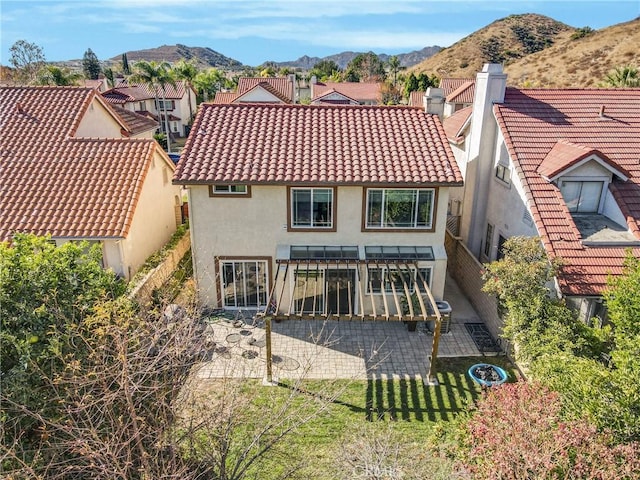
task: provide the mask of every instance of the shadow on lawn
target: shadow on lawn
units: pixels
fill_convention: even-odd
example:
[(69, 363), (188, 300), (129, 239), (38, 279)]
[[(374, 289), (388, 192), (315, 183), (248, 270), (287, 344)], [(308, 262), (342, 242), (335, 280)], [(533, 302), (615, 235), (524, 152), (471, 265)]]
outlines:
[(377, 379), (373, 378), (368, 380), (366, 392), (365, 407), (365, 413), (367, 421), (385, 420), (398, 421), (443, 421), (452, 420), (455, 415), (463, 410), (480, 396), (481, 392), (478, 386), (465, 376), (447, 374), (439, 375), (440, 386), (426, 386), (421, 379), (405, 379), (397, 380)]

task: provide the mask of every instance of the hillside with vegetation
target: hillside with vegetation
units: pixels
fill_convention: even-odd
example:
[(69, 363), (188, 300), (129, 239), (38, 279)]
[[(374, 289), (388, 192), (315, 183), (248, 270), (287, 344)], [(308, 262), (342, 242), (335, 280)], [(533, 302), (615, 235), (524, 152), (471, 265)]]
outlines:
[(483, 63), (509, 63), (537, 52), (541, 51), (567, 39), (575, 32), (574, 28), (545, 16), (533, 14), (514, 15), (498, 20), (460, 40), (450, 47), (444, 49), (409, 70), (418, 73), (435, 74), (440, 77), (473, 77), (482, 67)]
[(511, 84), (536, 87), (597, 87), (612, 69), (629, 65), (636, 67), (640, 67), (640, 17), (632, 21), (611, 26), (600, 30), (592, 31), (585, 29), (579, 29), (567, 39), (557, 42), (552, 46), (544, 50), (513, 62), (504, 67)]
[[(173, 64), (183, 60), (187, 61), (194, 60), (199, 68), (207, 68), (212, 67), (230, 69), (241, 69), (243, 65), (239, 61), (235, 60), (207, 47), (190, 47), (180, 44), (175, 45), (165, 45), (155, 48), (131, 51), (126, 52), (127, 56), (129, 62), (135, 62), (140, 60), (161, 62), (166, 61)], [(121, 55), (110, 59), (111, 62), (117, 63), (121, 61)]]
[(409, 70), (415, 73), (425, 73), (441, 77), (474, 77), (484, 63), (502, 63), (508, 76), (509, 84), (517, 86), (542, 87), (594, 87), (600, 85), (608, 73), (615, 68), (628, 65), (638, 67), (640, 60), (640, 18), (594, 31), (589, 27), (574, 28), (545, 16), (534, 14), (514, 15), (498, 20), (466, 37)]

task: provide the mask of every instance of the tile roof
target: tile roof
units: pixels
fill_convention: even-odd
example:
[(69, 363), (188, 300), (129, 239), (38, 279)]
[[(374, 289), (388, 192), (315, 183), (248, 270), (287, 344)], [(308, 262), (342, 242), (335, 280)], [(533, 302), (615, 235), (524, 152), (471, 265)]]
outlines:
[(559, 140), (549, 152), (540, 164), (537, 170), (544, 178), (553, 180), (560, 174), (588, 157), (595, 156), (615, 170), (617, 175), (627, 177), (629, 176), (628, 172), (613, 162), (604, 154), (593, 148), (575, 144), (564, 140)]
[(138, 113), (128, 110), (117, 105), (112, 105), (113, 110), (122, 118), (130, 129), (130, 130), (133, 135), (158, 128), (158, 122)]
[[(332, 89), (327, 91), (322, 95), (318, 96), (313, 100), (313, 104), (332, 104), (355, 105), (359, 105), (359, 101), (344, 94)], [(336, 96), (340, 98), (328, 98), (332, 96)]]
[(266, 83), (272, 87), (275, 91), (279, 92), (278, 96), (290, 102), (294, 100), (294, 85), (289, 77), (240, 77), (238, 81), (238, 86), (236, 92), (241, 95), (253, 89), (257, 85)]
[(409, 106), (420, 107), (424, 107), (424, 96), (426, 92), (424, 91), (414, 91), (410, 93), (409, 102)]
[(75, 238), (126, 237), (143, 183), (157, 145), (156, 141), (145, 139), (104, 139), (74, 138), (78, 127), (91, 102), (98, 101), (110, 109), (94, 89), (75, 87), (7, 87), (0, 90), (0, 240), (8, 240), (15, 231), (27, 231), (42, 235), (49, 233), (53, 236)]
[(329, 91), (334, 90), (346, 96), (357, 100), (361, 102), (368, 101), (377, 103), (381, 102), (381, 83), (375, 82), (318, 82), (311, 85), (311, 91), (312, 101), (323, 96)]
[[(187, 89), (185, 81), (177, 81), (175, 85), (168, 84), (164, 86), (164, 99), (181, 99), (186, 95)], [(131, 88), (135, 88), (140, 90), (145, 93), (140, 94), (146, 97), (143, 98), (155, 98), (155, 94), (152, 88), (146, 84), (138, 83), (131, 83), (126, 79), (117, 79), (115, 87), (116, 89)], [(163, 97), (159, 93), (160, 98)]]
[(146, 89), (141, 86), (127, 86), (125, 87), (112, 88), (102, 93), (102, 95), (110, 104), (123, 104), (129, 102), (133, 102), (150, 99), (155, 99), (155, 96)]
[(448, 139), (453, 143), (460, 143), (464, 138), (462, 131), (470, 118), (472, 113), (472, 106), (461, 109), (454, 113), (450, 116), (443, 120), (443, 126)]
[(454, 78), (446, 77), (441, 79), (438, 88), (442, 89), (445, 97), (446, 97), (454, 91), (463, 85), (469, 82), (475, 82), (475, 78)]
[(237, 98), (238, 94), (235, 92), (216, 92), (216, 94), (212, 103), (217, 104), (226, 104), (233, 103), (233, 101)]
[(399, 184), (428, 184), (461, 185), (462, 178), (439, 119), (416, 108), (404, 107), (318, 106), (272, 104), (235, 104), (225, 105), (203, 104), (198, 113), (174, 177), (175, 184), (210, 184), (214, 182), (233, 182), (259, 184), (374, 184), (378, 185)]
[(472, 104), (474, 96), (475, 88), (475, 81), (470, 81), (462, 84), (457, 88), (447, 95), (445, 92), (446, 101), (450, 103), (455, 103)]
[[(629, 176), (629, 181), (614, 180), (609, 188), (626, 218), (629, 229), (640, 240), (640, 89), (521, 89), (507, 88), (504, 103), (494, 105), (495, 114), (517, 173), (523, 182), (529, 207), (546, 249), (552, 257), (561, 257), (565, 263), (559, 276), (560, 288), (566, 295), (600, 295), (605, 287), (608, 275), (621, 273), (627, 245), (585, 245), (557, 186), (543, 178), (538, 169), (555, 171), (559, 168), (559, 159), (544, 161), (554, 148), (559, 149), (566, 160), (575, 161), (577, 151), (598, 151)], [(558, 146), (558, 140), (576, 145), (570, 148), (573, 153), (566, 156), (567, 148), (563, 145)], [(633, 251), (634, 256), (640, 256), (640, 247), (634, 246)], [(600, 115), (604, 105), (606, 115)]]
[(253, 87), (238, 94), (234, 100), (234, 102), (243, 102), (242, 98), (249, 93), (258, 89), (262, 89), (266, 91), (284, 103), (292, 103), (291, 97), (287, 97), (285, 94), (268, 82), (263, 81), (263, 82), (256, 83)]

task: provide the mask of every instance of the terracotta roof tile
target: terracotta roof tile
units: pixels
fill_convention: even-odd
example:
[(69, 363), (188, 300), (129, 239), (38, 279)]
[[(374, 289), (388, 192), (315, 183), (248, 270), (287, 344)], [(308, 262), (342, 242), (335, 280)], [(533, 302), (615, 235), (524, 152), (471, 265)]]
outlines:
[[(156, 98), (152, 88), (146, 84), (130, 83), (125, 79), (121, 79), (116, 82), (115, 89), (118, 90), (124, 91), (134, 96), (134, 101), (140, 99)], [(187, 89), (186, 85), (184, 81), (177, 81), (175, 85), (166, 84), (164, 88), (164, 97), (167, 99), (180, 99), (185, 96)]]
[(0, 240), (8, 240), (16, 231), (27, 231), (42, 235), (49, 233), (57, 237), (83, 238), (92, 237), (126, 237), (144, 178), (151, 162), (157, 143), (146, 139), (94, 139), (74, 138), (78, 124), (92, 101), (100, 101), (94, 89), (73, 87), (0, 87), (0, 192)]
[(405, 107), (318, 106), (261, 104), (225, 105), (203, 104), (198, 113), (174, 177), (174, 183), (185, 184), (224, 182), (279, 184), (319, 183), (330, 184), (461, 184), (461, 176), (438, 118), (415, 108)]
[(445, 97), (446, 97), (454, 91), (463, 85), (470, 82), (475, 82), (475, 78), (454, 78), (446, 77), (441, 79), (438, 88), (442, 89)]
[(464, 138), (462, 130), (471, 116), (472, 111), (472, 107), (466, 107), (459, 110), (450, 116), (443, 120), (443, 125), (448, 139), (454, 143), (460, 143)]
[(355, 100), (362, 102), (373, 102), (380, 103), (382, 98), (381, 93), (381, 83), (375, 82), (318, 82), (311, 85), (311, 96), (313, 101), (329, 92), (333, 90)]
[[(629, 181), (614, 180), (610, 189), (625, 216), (630, 230), (640, 240), (640, 89), (527, 89), (507, 88), (504, 103), (494, 106), (495, 115), (502, 132), (516, 171), (523, 182), (533, 217), (544, 244), (551, 256), (562, 257), (566, 263), (559, 278), (561, 290), (568, 295), (600, 295), (605, 287), (608, 273), (621, 273), (627, 245), (613, 246), (583, 245), (582, 239), (556, 185), (544, 179), (541, 174), (553, 174), (588, 152), (596, 152), (621, 172), (628, 174)], [(640, 247), (634, 246), (633, 255), (640, 256)], [(600, 114), (604, 105), (605, 116)]]
[(475, 90), (475, 81), (470, 81), (463, 83), (450, 93), (446, 95), (446, 101), (450, 103), (458, 103), (469, 104), (473, 103), (473, 101)]
[(125, 121), (130, 130), (134, 135), (145, 131), (154, 130), (158, 127), (158, 122), (145, 116), (118, 106), (116, 105), (112, 105), (113, 110)]
[(216, 94), (212, 103), (215, 104), (228, 104), (233, 103), (233, 102), (238, 96), (239, 95), (235, 92), (216, 92)]
[(410, 93), (409, 102), (409, 106), (419, 107), (423, 108), (424, 106), (424, 99), (425, 91), (413, 91)]
[(278, 92), (278, 96), (290, 102), (294, 100), (294, 86), (289, 77), (240, 77), (238, 81), (237, 94), (241, 95), (253, 89), (257, 85), (266, 83), (273, 89)]

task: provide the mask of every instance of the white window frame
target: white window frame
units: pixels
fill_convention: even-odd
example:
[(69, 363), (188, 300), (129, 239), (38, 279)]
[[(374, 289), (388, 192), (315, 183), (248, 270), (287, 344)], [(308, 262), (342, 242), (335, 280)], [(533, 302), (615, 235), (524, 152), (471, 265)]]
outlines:
[[(290, 224), (290, 229), (294, 230), (301, 229), (333, 230), (334, 226), (334, 212), (335, 198), (334, 188), (318, 187), (292, 187), (289, 194)], [(296, 215), (297, 210), (296, 205), (296, 192), (309, 192), (310, 196), (310, 217), (308, 222), (297, 222)], [(328, 191), (329, 197), (328, 207), (326, 213), (328, 217), (326, 220), (320, 220), (315, 218), (317, 212), (314, 212), (314, 193), (321, 193), (326, 194)]]
[[(219, 285), (221, 290), (220, 295), (221, 303), (224, 308), (237, 309), (246, 309), (261, 308), (265, 307), (268, 300), (269, 292), (269, 272), (267, 260), (258, 260), (247, 258), (249, 259), (220, 259), (219, 264), (220, 280)], [(264, 279), (264, 285), (260, 285), (259, 279), (256, 284), (256, 291), (257, 305), (249, 304), (247, 300), (250, 296), (247, 289), (248, 281), (252, 280), (244, 276), (246, 269), (245, 265), (249, 265), (254, 264), (257, 273), (260, 271), (258, 264), (262, 264)], [(227, 265), (232, 265), (233, 281), (228, 283), (225, 267)], [(227, 302), (227, 296), (225, 290), (232, 287), (234, 300), (233, 305)], [(239, 304), (238, 297), (239, 293), (243, 295), (244, 305)], [(237, 283), (242, 281), (242, 291), (238, 293)], [(242, 271), (238, 272), (239, 265), (242, 265)], [(264, 303), (260, 301), (262, 296)]]
[[(601, 212), (605, 195), (604, 194), (608, 185), (608, 179), (600, 177), (595, 177), (591, 178), (587, 177), (564, 177), (559, 179), (558, 187), (569, 212), (574, 213), (596, 214)], [(566, 198), (564, 197), (563, 190), (565, 183), (575, 183), (580, 184), (580, 194), (578, 199), (582, 197), (582, 190), (585, 183), (600, 183), (601, 186), (596, 210), (582, 211), (578, 209), (581, 202), (578, 201), (576, 209), (572, 209), (567, 202)]]
[(249, 194), (249, 189), (248, 185), (240, 184), (214, 184), (211, 188), (211, 193), (217, 195), (232, 195), (245, 196)]
[[(366, 188), (365, 229), (400, 230), (432, 230), (434, 225), (433, 217), (436, 206), (436, 189), (432, 188), (408, 189), (396, 188)], [(412, 193), (414, 197), (412, 209), (412, 225), (405, 226), (388, 225), (387, 212), (386, 208), (389, 196), (393, 192)], [(425, 225), (418, 225), (419, 210), (417, 206), (419, 202), (421, 194), (425, 194), (430, 195), (429, 217)], [(382, 192), (380, 205), (375, 206), (379, 209), (379, 222), (371, 223), (371, 194), (375, 192)]]

